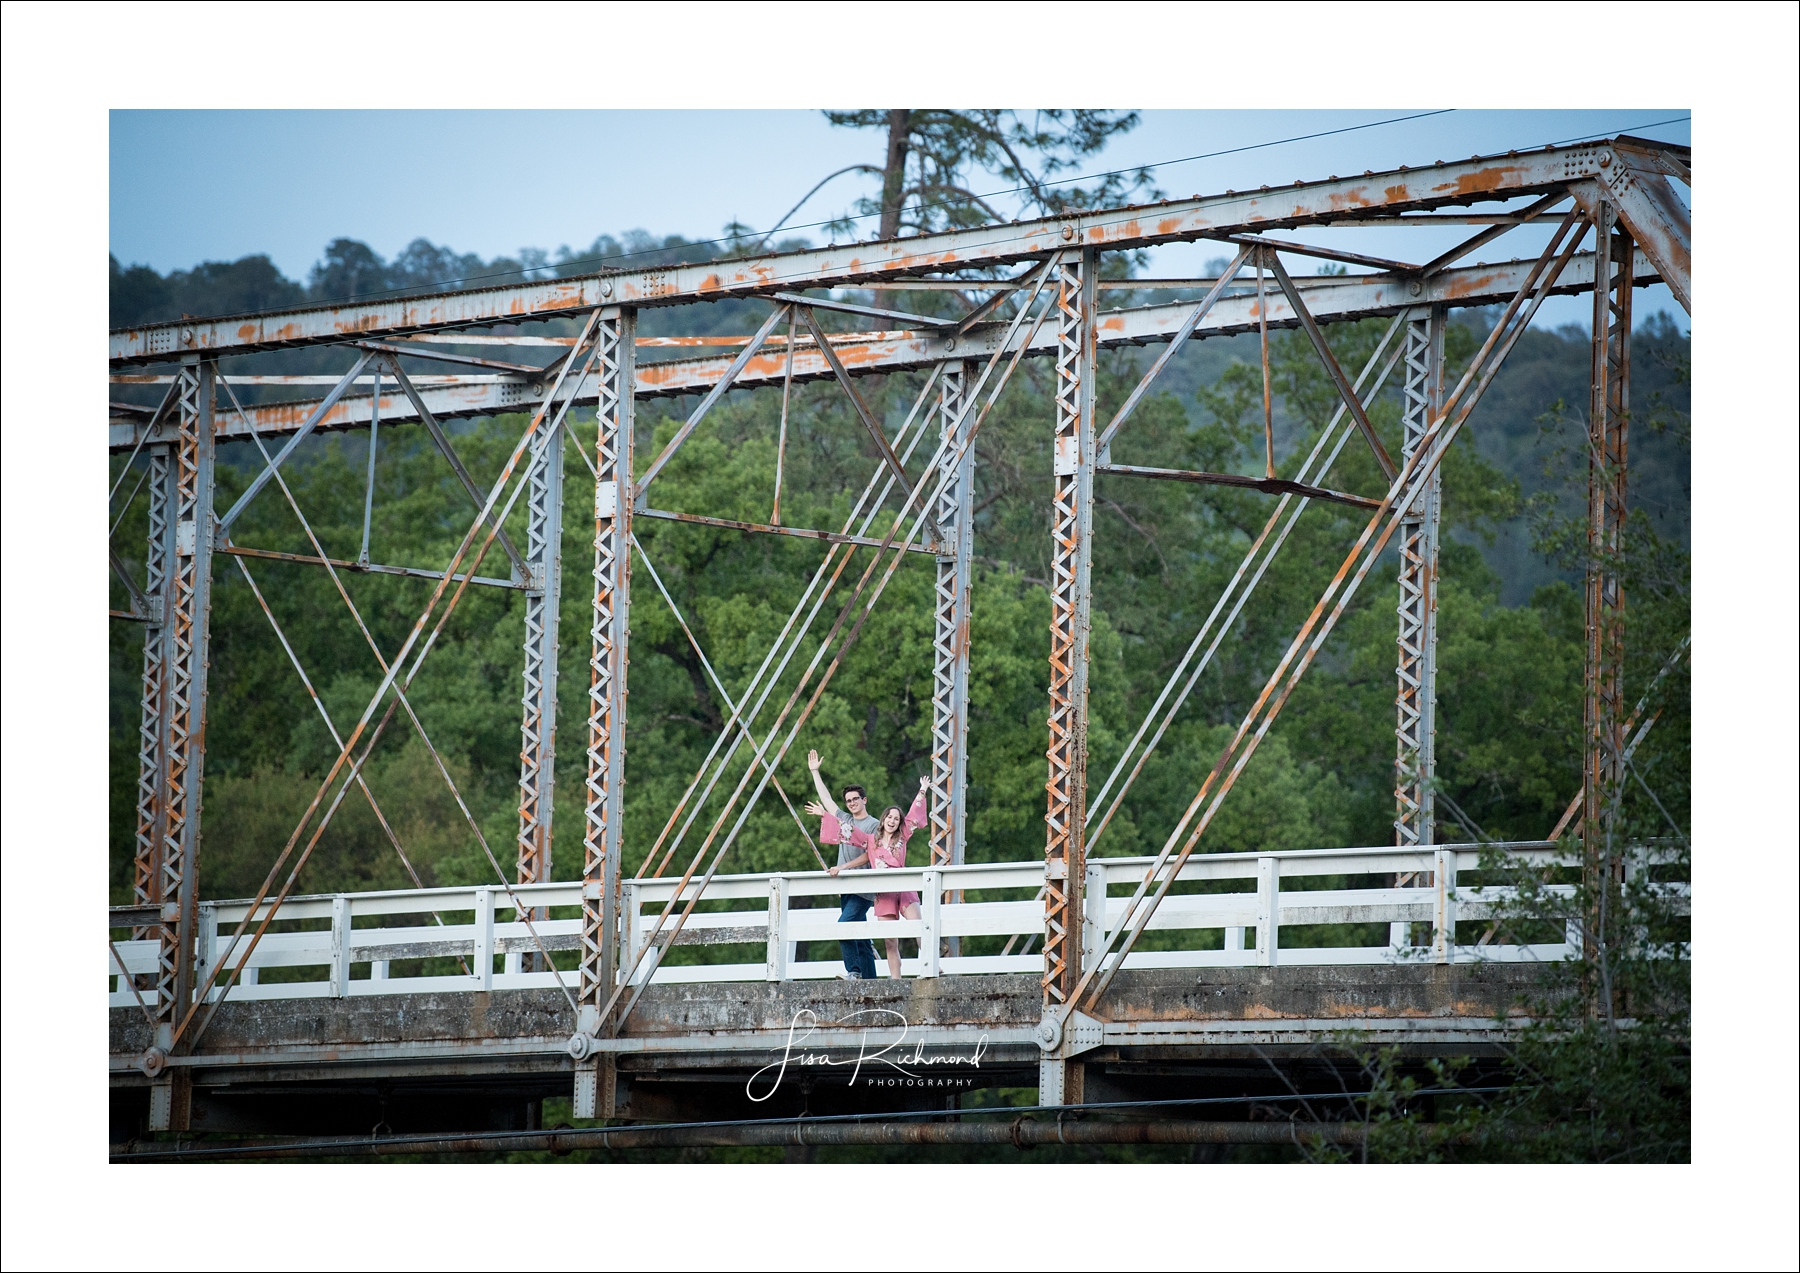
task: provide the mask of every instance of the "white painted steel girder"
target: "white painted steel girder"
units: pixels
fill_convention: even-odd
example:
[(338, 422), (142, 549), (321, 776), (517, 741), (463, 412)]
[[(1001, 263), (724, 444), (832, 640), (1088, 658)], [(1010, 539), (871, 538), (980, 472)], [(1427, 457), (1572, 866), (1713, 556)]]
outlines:
[[(1321, 323), (1391, 315), (1420, 305), (1479, 306), (1507, 302), (1517, 292), (1534, 261), (1523, 260), (1445, 270), (1422, 283), (1389, 274), (1340, 277), (1330, 282), (1296, 279), (1310, 313)], [(932, 365), (954, 355), (986, 358), (1005, 336), (1006, 323), (979, 324), (952, 344), (939, 332), (880, 333), (862, 344), (833, 346), (851, 376), (889, 373)], [(543, 391), (524, 379), (507, 382), (484, 378), (468, 384), (418, 386), (419, 397), (437, 420), (530, 410)], [(1102, 347), (1165, 342), (1173, 337), (1196, 302), (1186, 301), (1099, 312), (1096, 338)], [(641, 399), (706, 391), (727, 371), (733, 355), (638, 363), (634, 397)], [(1255, 296), (1227, 296), (1195, 327), (1194, 338), (1255, 331)], [(264, 438), (292, 435), (305, 424), (317, 400), (247, 406), (246, 411)], [(165, 423), (152, 426), (116, 419), (110, 423), (108, 450), (130, 452), (148, 427), (147, 446), (173, 441), (174, 429)], [(734, 383), (740, 389), (780, 384), (786, 368), (786, 351), (774, 350), (750, 359)], [(371, 414), (370, 398), (345, 396), (315, 426), (319, 432), (367, 428)], [(1578, 254), (1569, 261), (1551, 295), (1590, 292), (1594, 278), (1593, 254)], [(821, 352), (803, 347), (795, 351), (794, 377), (797, 382), (829, 378), (834, 375)], [(388, 424), (417, 421), (416, 407), (407, 399), (389, 395), (381, 401), (381, 419)], [(1269, 297), (1269, 325), (1278, 328), (1297, 326), (1299, 321), (1280, 292)], [(249, 430), (235, 412), (215, 423), (220, 442), (248, 439)], [(1056, 350), (1056, 333), (1046, 325), (1032, 342), (1027, 356), (1050, 355)], [(597, 377), (591, 374), (574, 389), (577, 405), (592, 405), (600, 395)], [(1661, 281), (1653, 263), (1640, 259), (1633, 274), (1637, 287)]]
[(1107, 209), (884, 241), (835, 245), (809, 250), (433, 294), (128, 328), (109, 334), (109, 359), (114, 368), (170, 359), (183, 352), (232, 353), (563, 316), (611, 304), (641, 307), (715, 300), (787, 290), (867, 284), (889, 278), (998, 266), (1073, 246), (1116, 251), (1167, 243), (1503, 200), (1547, 192), (1586, 178), (1603, 179), (1618, 161), (1610, 141), (1601, 141), (1448, 163), (1116, 209)]
[(552, 868), (552, 816), (554, 808), (557, 660), (561, 578), (561, 554), (564, 445), (549, 445), (532, 456), (528, 472), (526, 565), (529, 571), (525, 595), (519, 825), (517, 840), (517, 878), (522, 884), (550, 880)]
[[(1435, 774), (1436, 619), (1439, 524), (1442, 498), (1442, 469), (1433, 475), (1420, 499), (1401, 520), (1398, 537), (1396, 780), (1396, 845), (1429, 845), (1434, 839), (1433, 781)], [(1437, 308), (1420, 310), (1407, 321), (1405, 334), (1402, 427), (1402, 460), (1410, 462), (1444, 403), (1444, 312)]]

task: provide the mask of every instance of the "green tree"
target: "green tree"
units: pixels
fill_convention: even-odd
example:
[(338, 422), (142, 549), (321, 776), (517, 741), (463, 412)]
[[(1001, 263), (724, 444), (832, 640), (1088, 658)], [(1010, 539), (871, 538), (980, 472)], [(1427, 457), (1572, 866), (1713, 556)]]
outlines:
[[(841, 171), (865, 171), (882, 177), (878, 195), (857, 200), (855, 215), (878, 218), (877, 238), (886, 240), (908, 231), (917, 233), (1004, 220), (1004, 215), (968, 186), (973, 173), (980, 169), (1016, 189), (1027, 206), (1046, 216), (1067, 209), (1118, 205), (1153, 186), (1149, 168), (1103, 174), (1084, 186), (1058, 181), (1058, 174), (1079, 170), (1083, 162), (1139, 123), (1138, 113), (1080, 109), (1025, 112), (998, 109), (956, 110), (893, 109), (824, 112), (834, 126), (877, 131), (886, 139), (882, 166), (860, 164)], [(833, 224), (834, 233), (852, 230), (854, 222), (848, 217)]]

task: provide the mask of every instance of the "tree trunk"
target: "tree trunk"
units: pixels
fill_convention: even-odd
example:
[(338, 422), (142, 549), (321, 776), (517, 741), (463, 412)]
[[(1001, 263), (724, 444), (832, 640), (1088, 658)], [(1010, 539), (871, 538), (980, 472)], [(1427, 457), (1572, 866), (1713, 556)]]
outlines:
[[(910, 138), (910, 109), (888, 111), (888, 135), (880, 209), (878, 238), (885, 241), (898, 237), (905, 192), (905, 170)], [(898, 293), (876, 289), (873, 293), (873, 302), (878, 307), (897, 308)], [(877, 318), (871, 325), (876, 330), (891, 330), (895, 325), (893, 320)]]
[(900, 229), (900, 218), (905, 189), (905, 165), (909, 149), (910, 131), (910, 110), (901, 109), (888, 111), (888, 134), (878, 238), (885, 241), (897, 237)]

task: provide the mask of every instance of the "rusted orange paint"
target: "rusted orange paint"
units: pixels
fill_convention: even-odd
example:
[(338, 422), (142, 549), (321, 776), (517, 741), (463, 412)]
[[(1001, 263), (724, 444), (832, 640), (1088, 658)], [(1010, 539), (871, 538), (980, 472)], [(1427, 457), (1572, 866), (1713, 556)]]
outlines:
[(1458, 194), (1483, 194), (1491, 192), (1499, 188), (1518, 172), (1516, 168), (1508, 166), (1482, 169), (1460, 176), (1454, 187)]
[(1369, 198), (1364, 192), (1364, 188), (1359, 186), (1332, 193), (1329, 197), (1330, 206), (1334, 209), (1361, 208), (1376, 206), (1376, 201)]
[(1487, 274), (1476, 276), (1460, 276), (1453, 280), (1445, 290), (1447, 296), (1452, 300), (1468, 294), (1492, 292), (1499, 277), (1499, 270)]

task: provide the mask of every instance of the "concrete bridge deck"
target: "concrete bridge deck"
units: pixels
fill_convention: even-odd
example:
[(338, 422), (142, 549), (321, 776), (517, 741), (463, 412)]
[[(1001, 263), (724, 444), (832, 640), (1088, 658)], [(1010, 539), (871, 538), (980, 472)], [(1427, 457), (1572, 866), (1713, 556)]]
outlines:
[[(617, 1116), (629, 1118), (760, 1117), (936, 1108), (975, 1088), (1036, 1086), (1041, 1051), (1033, 1035), (1042, 1005), (1036, 976), (964, 976), (865, 982), (681, 983), (649, 987), (617, 1040), (602, 1040), (617, 1058)], [(205, 1052), (192, 1058), (192, 1131), (346, 1134), (385, 1124), (398, 1132), (531, 1126), (533, 1103), (570, 1093), (576, 1063), (566, 1048), (573, 1024), (566, 1000), (555, 990), (226, 1003), (208, 1033)], [(1322, 1067), (1348, 1030), (1414, 1058), (1450, 1055), (1495, 1059), (1540, 969), (1520, 963), (1155, 970), (1122, 972), (1106, 1000), (1109, 1018), (1102, 1043), (1083, 1055), (1089, 1100), (1151, 1098), (1164, 1094), (1280, 1092), (1283, 1080)], [(151, 1081), (135, 1064), (152, 1040), (141, 1013), (114, 1008), (109, 1022), (115, 1121), (129, 1121), (148, 1101)]]

